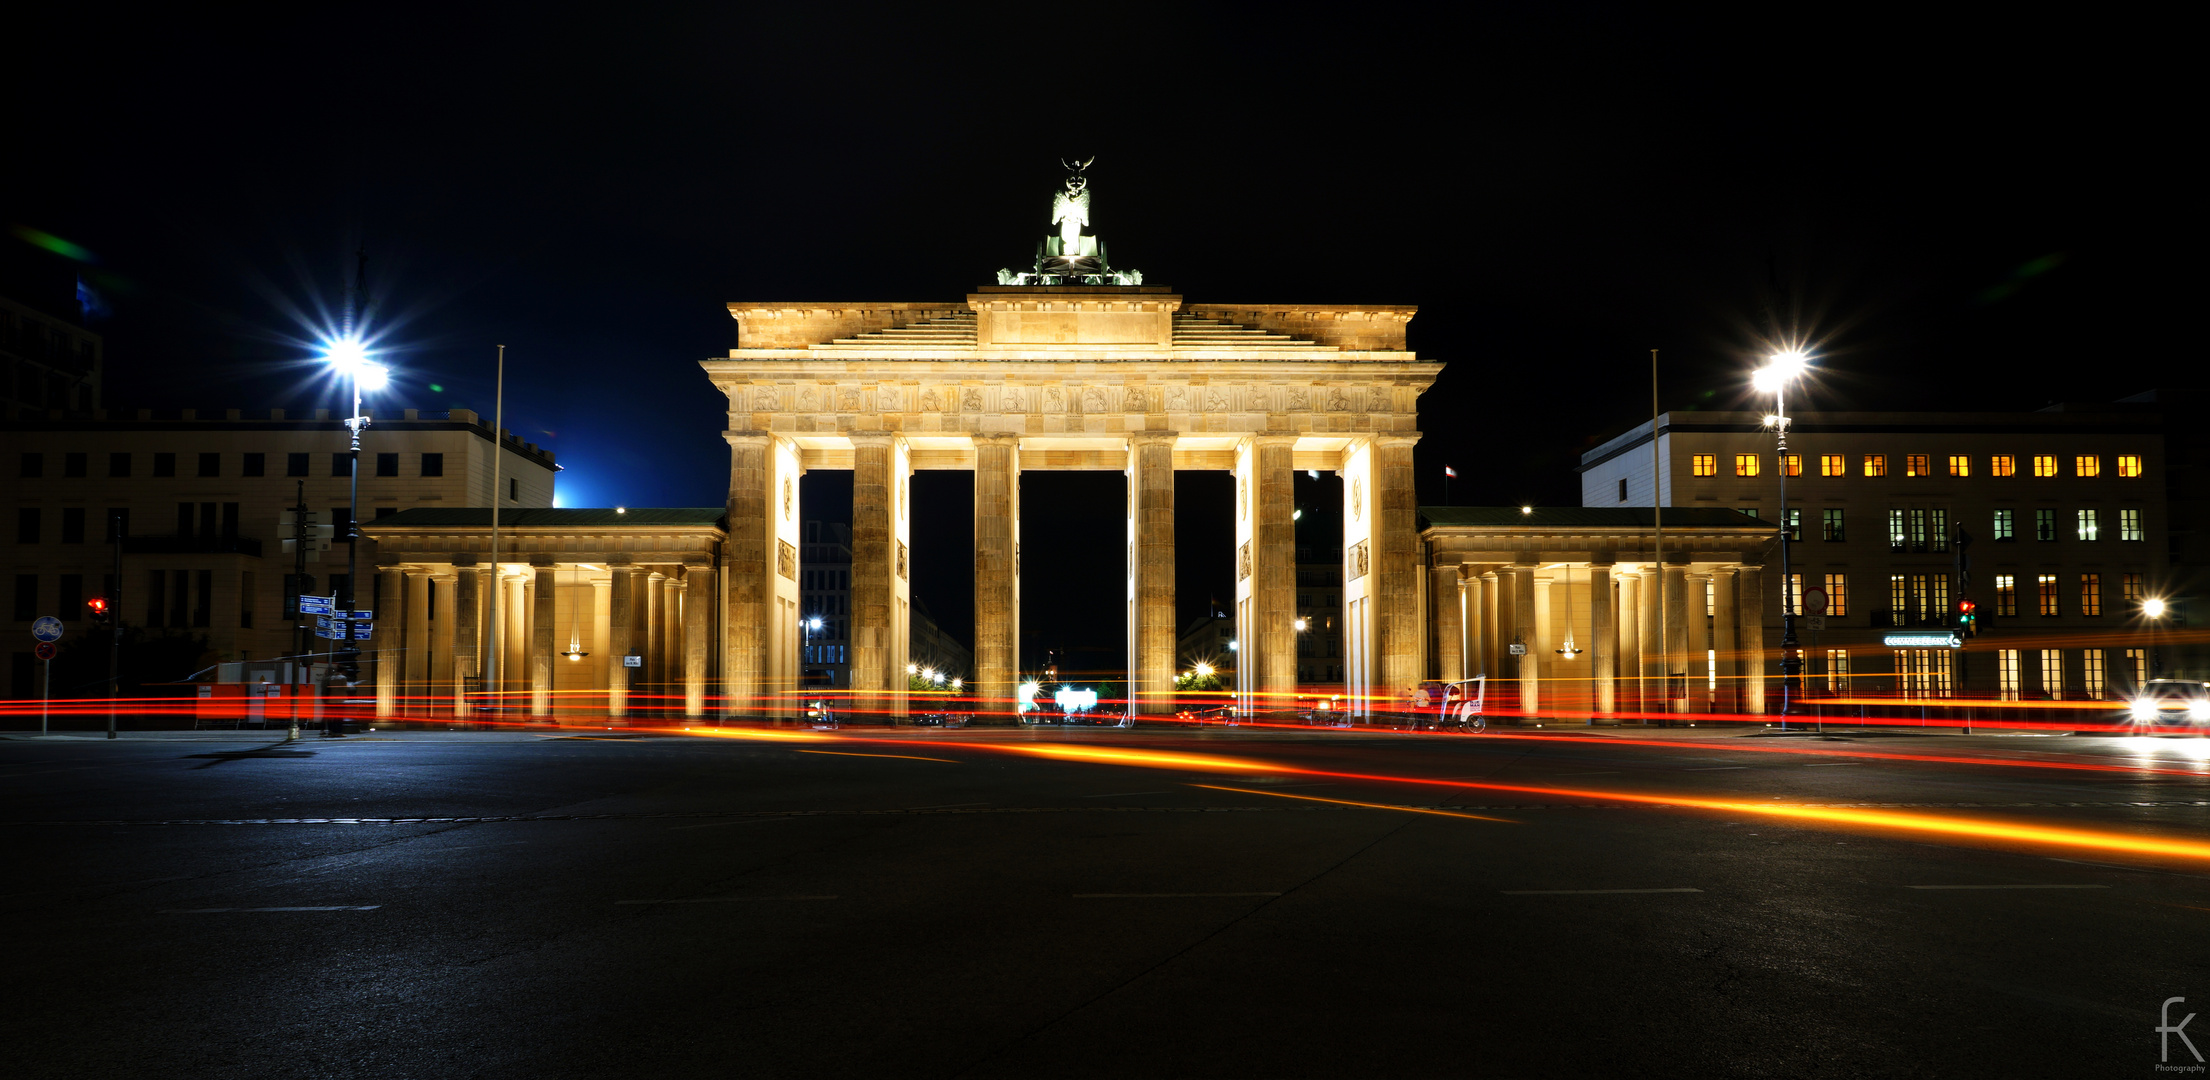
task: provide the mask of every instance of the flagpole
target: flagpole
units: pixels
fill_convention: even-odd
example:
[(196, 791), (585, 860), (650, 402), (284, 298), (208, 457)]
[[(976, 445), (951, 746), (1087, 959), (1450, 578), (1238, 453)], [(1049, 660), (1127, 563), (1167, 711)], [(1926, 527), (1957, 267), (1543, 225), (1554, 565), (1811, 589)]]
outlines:
[(492, 590), (490, 647), (485, 670), (484, 688), (490, 692), (489, 700), (494, 713), (502, 701), (503, 686), (500, 682), (502, 653), (502, 611), (503, 577), (499, 561), (500, 539), (499, 524), (501, 504), (500, 486), (503, 451), (503, 389), (504, 345), (497, 347), (494, 418), (492, 429), (492, 471), (490, 541), (491, 585)]
[[(1651, 349), (1652, 411), (1653, 513), (1654, 572), (1653, 577), (1659, 597), (1660, 615), (1660, 674), (1662, 690), (1659, 699), (1670, 713), (1671, 707), (1671, 688), (1669, 627), (1663, 558), (1662, 499), (1662, 468), (1659, 441), (1658, 350)], [(1644, 722), (1649, 725), (1649, 709), (1645, 702)]]

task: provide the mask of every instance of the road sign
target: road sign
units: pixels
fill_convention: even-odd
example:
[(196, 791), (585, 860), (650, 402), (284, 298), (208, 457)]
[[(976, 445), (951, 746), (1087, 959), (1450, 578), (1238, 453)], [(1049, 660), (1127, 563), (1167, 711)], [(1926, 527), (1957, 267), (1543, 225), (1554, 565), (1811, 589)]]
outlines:
[(1822, 632), (1825, 628), (1825, 617), (1821, 615), (1811, 615), (1805, 617), (1806, 627), (1811, 632)]
[(1516, 656), (1522, 656), (1527, 654), (1527, 646), (1522, 643), (1514, 643), (1509, 646), (1510, 654)]
[(32, 631), (34, 638), (40, 642), (51, 642), (60, 639), (64, 634), (64, 626), (57, 617), (45, 616), (37, 619), (33, 624)]
[(373, 636), (373, 625), (368, 623), (354, 623), (353, 639), (357, 641), (362, 640), (370, 640)]
[(1803, 613), (1813, 616), (1822, 616), (1826, 613), (1828, 602), (1827, 592), (1820, 586), (1814, 585), (1802, 590)]
[(332, 615), (335, 597), (309, 596), (303, 595), (298, 598), (300, 614), (327, 615)]
[(622, 657), (623, 665), (626, 668), (641, 668), (643, 657), (637, 654), (629, 654)]
[(1892, 633), (1883, 636), (1882, 642), (1885, 647), (1896, 648), (1962, 648), (1962, 635), (1952, 632), (1918, 632), (1914, 633)]
[(38, 660), (47, 661), (54, 659), (58, 651), (52, 642), (40, 641), (35, 645), (34, 654)]

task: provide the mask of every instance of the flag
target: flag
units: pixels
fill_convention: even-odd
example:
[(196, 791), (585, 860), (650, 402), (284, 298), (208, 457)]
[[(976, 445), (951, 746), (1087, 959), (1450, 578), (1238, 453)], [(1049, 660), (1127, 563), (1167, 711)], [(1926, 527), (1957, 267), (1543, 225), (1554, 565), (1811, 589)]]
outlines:
[(1456, 478), (1458, 475), (1454, 468), (1446, 465), (1443, 470), (1446, 477), (1451, 478)]

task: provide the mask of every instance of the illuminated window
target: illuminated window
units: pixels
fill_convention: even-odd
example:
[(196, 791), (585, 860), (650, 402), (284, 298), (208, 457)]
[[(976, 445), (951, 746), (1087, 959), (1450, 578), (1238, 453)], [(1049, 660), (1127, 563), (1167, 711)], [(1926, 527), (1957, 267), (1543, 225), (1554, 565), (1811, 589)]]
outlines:
[(2015, 511), (2011, 509), (1997, 509), (1993, 511), (1992, 539), (1998, 541), (2010, 541), (2015, 539)]
[(2129, 683), (2134, 686), (2140, 685), (2144, 680), (2146, 668), (2146, 649), (2129, 648), (2124, 650), (2122, 655), (2125, 673), (2129, 676)]
[(2080, 575), (2081, 586), (2080, 611), (2083, 616), (2099, 616), (2101, 612), (2101, 590), (2099, 573), (2084, 573)]
[(1962, 455), (1952, 455), (1948, 457), (1949, 475), (1953, 477), (1968, 477), (1970, 473), (1969, 457)]
[(1822, 510), (1822, 538), (1827, 541), (1839, 542), (1845, 540), (1844, 510), (1840, 508), (1827, 508)]
[(2010, 574), (1999, 574), (1995, 576), (1996, 598), (1996, 616), (2017, 616), (2017, 602), (2015, 576)]
[(1911, 550), (1922, 552), (1928, 550), (1927, 511), (1917, 508), (1908, 510), (1908, 524), (1907, 533)]
[(2143, 589), (2143, 575), (2135, 571), (2121, 574), (2121, 600), (2128, 602), (2138, 602), (2145, 596)]
[(1934, 574), (1926, 579), (1922, 594), (1925, 605), (1921, 616), (1930, 623), (1938, 625), (1945, 621), (1949, 611), (1949, 577), (1945, 574)]
[(1895, 625), (1907, 625), (1910, 599), (1908, 577), (1902, 574), (1890, 574), (1890, 620)]
[(1867, 477), (1883, 477), (1887, 476), (1886, 459), (1884, 455), (1864, 455), (1863, 460), (1863, 474)]
[(1784, 526), (1788, 534), (1789, 541), (1793, 543), (1802, 542), (1802, 516), (1803, 512), (1801, 508), (1789, 508), (1784, 511), (1785, 522)]
[(1895, 670), (1898, 676), (1899, 687), (1906, 698), (1926, 698), (1949, 697), (1953, 692), (1952, 669), (1953, 658), (1947, 649), (1905, 649), (1896, 651)]
[(1847, 649), (1827, 649), (1827, 689), (1830, 694), (1841, 695), (1848, 692), (1849, 663), (1849, 653)]
[(1827, 594), (1827, 602), (1826, 615), (1840, 617), (1848, 615), (1847, 573), (1826, 573), (1824, 577), (1824, 588)]
[(2036, 578), (2040, 616), (2053, 617), (2060, 614), (2057, 576), (2053, 574), (2038, 574)]
[(2093, 541), (2099, 539), (2099, 511), (2095, 509), (2079, 509), (2077, 513), (2076, 531), (2078, 540)]
[(1787, 575), (1784, 581), (1784, 594), (1782, 600), (1784, 613), (1803, 614), (1802, 601), (1803, 575), (1799, 573)]
[(2043, 508), (2035, 510), (2035, 518), (2036, 536), (2038, 541), (2053, 541), (2057, 540), (2056, 515), (2056, 510), (2052, 508)]
[(1759, 475), (1760, 467), (1760, 457), (1756, 454), (1735, 454), (1734, 459), (1734, 474), (1739, 477), (1753, 477)]
[(2089, 699), (2100, 699), (2105, 696), (2106, 676), (2106, 651), (2099, 648), (2082, 649), (2083, 668), (2082, 691)]
[(2098, 456), (2088, 455), (2080, 455), (2075, 457), (2075, 475), (2084, 478), (2091, 478), (2100, 476), (2100, 460)]
[(2057, 473), (2057, 458), (2053, 455), (2037, 455), (2032, 458), (2033, 472), (2034, 477), (2055, 477)]
[(2022, 696), (2022, 679), (2020, 650), (2012, 649), (1998, 650), (1999, 694), (2001, 700), (2020, 700)]
[(2064, 694), (2065, 682), (2061, 650), (2053, 649), (2042, 649), (2040, 653), (2041, 681), (2041, 691), (2048, 700), (2061, 700)]
[(1935, 552), (1945, 552), (1949, 550), (1950, 533), (1948, 528), (1945, 509), (1937, 508), (1928, 511), (1931, 550)]
[(1906, 477), (1922, 477), (1930, 475), (1930, 458), (1926, 455), (1907, 455), (1905, 459), (1906, 465)]
[(1908, 546), (1908, 536), (1906, 522), (1906, 510), (1892, 507), (1889, 511), (1889, 540), (1892, 551), (1899, 552), (1906, 551)]
[(1996, 455), (1991, 457), (1990, 475), (1994, 477), (2011, 477), (2015, 475), (2015, 457), (2010, 455)]
[(2139, 508), (2121, 508), (2120, 512), (2120, 541), (2137, 542), (2144, 540)]
[(2124, 478), (2137, 478), (2143, 474), (2142, 458), (2137, 455), (2120, 455), (2117, 459), (2117, 475)]
[(1708, 454), (1698, 454), (1692, 456), (1692, 475), (1700, 477), (1716, 475), (1716, 455)]
[(1802, 475), (1802, 455), (1781, 455), (1780, 461), (1783, 474), (1789, 477), (1798, 477)]
[(1821, 463), (1821, 475), (1828, 477), (1837, 477), (1846, 475), (1846, 463), (1843, 455), (1822, 455), (1820, 459)]

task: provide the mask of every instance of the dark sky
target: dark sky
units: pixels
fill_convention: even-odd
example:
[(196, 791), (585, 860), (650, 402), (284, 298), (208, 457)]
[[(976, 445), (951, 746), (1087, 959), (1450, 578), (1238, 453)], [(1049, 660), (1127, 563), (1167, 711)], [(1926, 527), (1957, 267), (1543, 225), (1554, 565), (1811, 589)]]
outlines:
[[(728, 300), (952, 300), (1034, 251), (1061, 155), (1093, 154), (1094, 223), (1116, 260), (1197, 300), (1418, 303), (1411, 347), (1450, 366), (1423, 404), (1422, 498), (1439, 501), (1441, 464), (1459, 467), (1456, 502), (1577, 504), (1576, 452), (1649, 411), (1648, 349), (1660, 347), (1666, 408), (1734, 406), (1764, 340), (1802, 336), (1824, 369), (1812, 405), (1837, 408), (2029, 407), (2203, 381), (2181, 324), (2197, 309), (2200, 185), (2173, 164), (2200, 128), (2178, 29), (2074, 10), (2062, 23), (1999, 8), (1973, 19), (1845, 5), (1729, 14), (1570, 6), (1027, 5), (998, 7), (296, 6), (45, 9), (11, 32), (0, 192), (8, 224), (62, 236), (96, 256), (83, 270), (106, 296), (112, 406), (335, 406), (309, 372), (299, 311), (334, 310), (356, 246), (367, 245), (376, 326), (403, 376), (383, 407), (489, 408), (492, 346), (509, 346), (508, 426), (559, 454), (565, 505), (716, 505), (723, 499), (722, 405), (694, 363), (734, 344)], [(1026, 479), (1030, 525), (1113, 569), (1053, 588), (1027, 582), (1029, 644), (1119, 625), (1119, 478), (1047, 474)], [(917, 541), (923, 597), (957, 633), (968, 626), (964, 477), (917, 485), (940, 508)], [(77, 266), (7, 236), (8, 292), (67, 294)], [(1184, 609), (1227, 587), (1227, 555), (1195, 567), (1185, 541)], [(1182, 519), (1192, 541), (1218, 530), (1203, 513), (1211, 477), (1186, 475)], [(815, 474), (806, 501), (834, 514), (842, 477)]]

